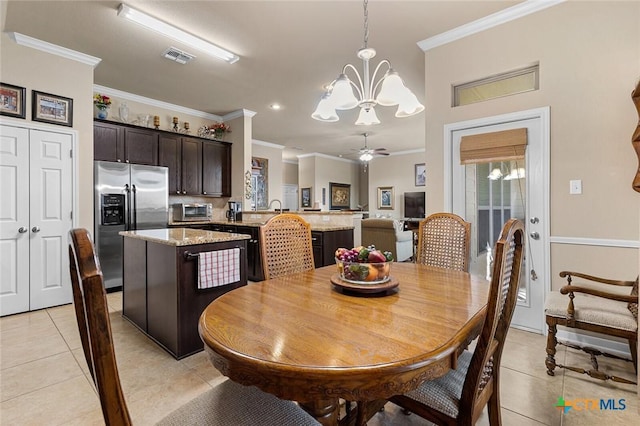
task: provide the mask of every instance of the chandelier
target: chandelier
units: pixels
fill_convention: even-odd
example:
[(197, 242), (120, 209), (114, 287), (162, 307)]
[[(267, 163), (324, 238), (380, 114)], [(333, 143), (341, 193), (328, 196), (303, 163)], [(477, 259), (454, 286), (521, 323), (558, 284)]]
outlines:
[[(339, 75), (328, 87), (311, 117), (317, 120), (328, 122), (334, 122), (339, 120), (336, 110), (347, 110), (360, 106), (360, 112), (355, 125), (371, 125), (380, 123), (374, 109), (376, 105), (389, 106), (399, 105), (395, 115), (399, 118), (415, 115), (423, 111), (424, 107), (418, 100), (414, 93), (406, 87), (398, 74), (391, 66), (390, 62), (385, 59), (378, 64), (370, 78), (369, 62), (376, 54), (375, 49), (368, 47), (368, 0), (364, 0), (364, 47), (357, 52), (357, 56), (363, 61), (363, 78), (359, 74), (357, 69), (351, 64), (346, 64)], [(386, 73), (376, 81), (376, 77), (383, 66), (386, 66)], [(346, 75), (348, 71), (354, 72), (358, 85)]]

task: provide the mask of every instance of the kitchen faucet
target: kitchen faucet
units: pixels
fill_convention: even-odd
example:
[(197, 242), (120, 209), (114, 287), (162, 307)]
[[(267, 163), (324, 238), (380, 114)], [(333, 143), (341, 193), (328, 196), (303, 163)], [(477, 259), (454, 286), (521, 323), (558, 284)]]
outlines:
[(282, 213), (282, 202), (278, 199), (273, 199), (269, 204), (267, 209), (269, 210), (274, 202), (278, 202), (279, 206), (279, 211), (281, 215)]

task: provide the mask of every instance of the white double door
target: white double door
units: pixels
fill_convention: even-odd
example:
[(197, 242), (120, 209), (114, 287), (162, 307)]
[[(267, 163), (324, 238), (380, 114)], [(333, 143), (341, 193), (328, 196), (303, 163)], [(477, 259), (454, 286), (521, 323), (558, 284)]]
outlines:
[(72, 174), (73, 170), (71, 156), (72, 136), (68, 134), (1, 125), (0, 130), (0, 316), (44, 308), (72, 302), (72, 295), (68, 263), (68, 232), (72, 226)]

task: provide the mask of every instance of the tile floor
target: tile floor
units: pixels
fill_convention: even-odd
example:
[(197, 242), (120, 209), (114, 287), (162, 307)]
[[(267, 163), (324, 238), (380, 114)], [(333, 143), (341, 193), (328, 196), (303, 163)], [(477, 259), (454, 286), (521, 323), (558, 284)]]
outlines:
[[(39, 311), (0, 318), (0, 425), (104, 425), (98, 398), (92, 386), (82, 351), (72, 304)], [(597, 381), (570, 371), (559, 370), (555, 377), (548, 376), (544, 367), (545, 337), (512, 328), (509, 333), (502, 361), (501, 386), (502, 419), (504, 425), (638, 425), (640, 421), (637, 386)], [(135, 425), (150, 425), (181, 405), (225, 379), (201, 352), (178, 362), (121, 317), (122, 300), (121, 293), (111, 293), (108, 297), (119, 369), (130, 411)], [(626, 409), (617, 411), (570, 411), (564, 415), (554, 406), (561, 395), (567, 400), (582, 398), (625, 400)], [(406, 416), (393, 404), (387, 404), (386, 409), (368, 422), (369, 426), (406, 425), (426, 425), (430, 424), (414, 415)], [(600, 364), (612, 374), (633, 378), (633, 369), (630, 364), (615, 360), (604, 359)], [(559, 363), (580, 361), (586, 367), (589, 359), (581, 352), (561, 346), (556, 357)], [(486, 411), (477, 424), (488, 425)]]

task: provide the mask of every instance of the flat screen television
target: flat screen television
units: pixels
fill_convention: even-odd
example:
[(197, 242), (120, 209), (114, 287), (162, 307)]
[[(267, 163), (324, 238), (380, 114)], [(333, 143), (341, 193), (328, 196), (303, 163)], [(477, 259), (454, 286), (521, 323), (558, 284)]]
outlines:
[(404, 217), (409, 218), (424, 218), (425, 216), (426, 205), (425, 202), (425, 192), (404, 192)]

